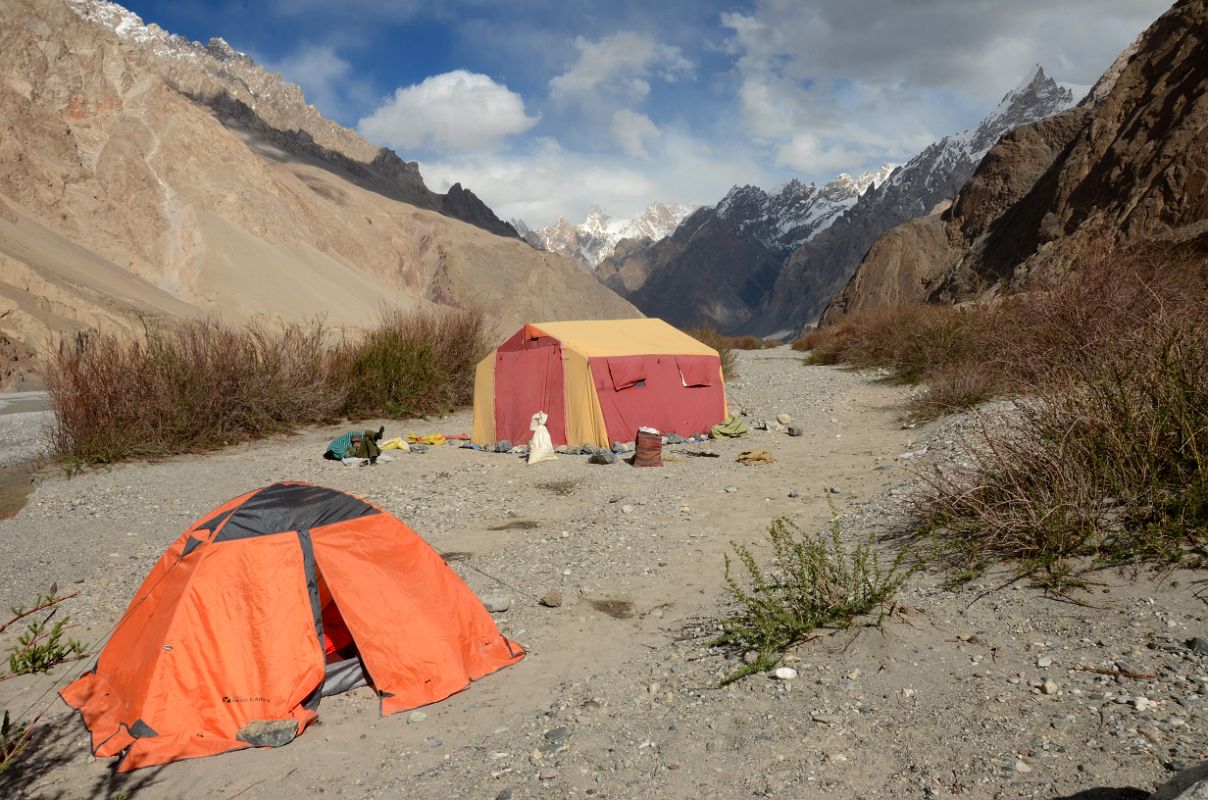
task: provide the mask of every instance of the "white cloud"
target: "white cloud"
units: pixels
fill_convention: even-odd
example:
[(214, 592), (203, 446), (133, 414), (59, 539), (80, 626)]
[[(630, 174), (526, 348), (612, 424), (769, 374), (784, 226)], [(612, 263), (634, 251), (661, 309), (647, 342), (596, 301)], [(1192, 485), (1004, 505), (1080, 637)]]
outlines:
[(462, 69), (425, 78), (421, 83), (400, 88), (370, 115), (360, 120), (356, 127), (360, 133), (375, 142), (400, 149), (428, 149), (441, 152), (491, 150), (500, 146), (506, 137), (528, 131), (539, 121), (539, 116), (528, 116), (522, 96), (487, 76)]
[(530, 152), (519, 154), (479, 154), (455, 161), (421, 162), (421, 170), (429, 186), (441, 192), (454, 182), (460, 182), (481, 197), (502, 219), (518, 218), (535, 228), (550, 224), (559, 216), (580, 222), (594, 203), (618, 217), (634, 216), (655, 200), (669, 202), (716, 203), (733, 184), (756, 182), (771, 186), (779, 179), (733, 147), (716, 147), (675, 130), (664, 130), (648, 159), (637, 161), (627, 156), (565, 151), (555, 140), (546, 139)]
[(303, 42), (290, 54), (279, 60), (261, 60), (267, 69), (280, 73), (286, 80), (299, 84), (308, 100), (329, 117), (343, 117), (352, 107), (370, 99), (371, 93), (368, 84), (353, 73), (351, 64), (337, 53), (331, 44), (314, 45)]
[(558, 102), (573, 101), (589, 103), (602, 94), (613, 94), (632, 102), (644, 100), (650, 94), (652, 78), (672, 83), (693, 71), (693, 65), (678, 47), (662, 44), (649, 35), (631, 32), (621, 32), (592, 42), (581, 36), (574, 41), (579, 56), (569, 70), (549, 80), (551, 98)]
[(609, 132), (625, 154), (649, 159), (648, 143), (656, 141), (661, 136), (661, 131), (648, 116), (625, 109), (620, 109), (613, 114)]

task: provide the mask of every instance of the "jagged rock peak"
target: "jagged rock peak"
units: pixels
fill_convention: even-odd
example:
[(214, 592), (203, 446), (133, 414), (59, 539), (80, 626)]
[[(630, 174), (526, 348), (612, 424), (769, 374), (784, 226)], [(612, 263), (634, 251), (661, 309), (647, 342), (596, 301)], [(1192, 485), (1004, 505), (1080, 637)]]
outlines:
[(521, 235), (536, 246), (572, 258), (584, 266), (593, 269), (602, 261), (612, 255), (618, 243), (627, 239), (643, 239), (658, 240), (672, 233), (681, 221), (696, 209), (696, 205), (654, 202), (633, 219), (616, 219), (599, 205), (591, 206), (583, 223), (577, 227), (561, 216), (552, 224), (532, 232), (534, 239)]

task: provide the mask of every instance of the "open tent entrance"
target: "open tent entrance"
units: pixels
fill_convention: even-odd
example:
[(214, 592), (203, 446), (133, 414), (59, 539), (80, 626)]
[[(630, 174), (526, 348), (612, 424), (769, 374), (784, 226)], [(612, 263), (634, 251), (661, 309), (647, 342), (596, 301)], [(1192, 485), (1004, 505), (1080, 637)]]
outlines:
[(367, 673), (353, 637), (323, 576), (321, 569), (316, 565), (316, 573), (321, 612), (325, 661), (325, 675), (320, 696), (325, 697), (370, 685)]

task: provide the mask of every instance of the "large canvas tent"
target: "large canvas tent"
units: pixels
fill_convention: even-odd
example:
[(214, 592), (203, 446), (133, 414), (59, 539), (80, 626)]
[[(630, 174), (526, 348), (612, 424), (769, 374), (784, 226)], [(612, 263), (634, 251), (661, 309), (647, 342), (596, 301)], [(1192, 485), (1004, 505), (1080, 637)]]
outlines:
[(531, 416), (541, 410), (548, 414), (547, 427), (554, 444), (592, 444), (606, 448), (613, 441), (632, 441), (640, 425), (685, 436), (705, 432), (728, 416), (719, 353), (659, 319), (614, 320), (537, 323), (526, 325), (476, 365), (472, 442), (484, 446), (504, 439), (518, 445), (529, 441)]
[(479, 678), (522, 659), (524, 650), (501, 635), (485, 607), (436, 552), (405, 524), (371, 503), (335, 490), (299, 483), (276, 483), (229, 501), (191, 526), (170, 547), (147, 576), (91, 670), (60, 692), (65, 702), (82, 713), (96, 756), (122, 755), (119, 772), (249, 747), (244, 727), (255, 721), (272, 721), (297, 734), (316, 718), (320, 697), (368, 684), (378, 693), (383, 715), (439, 701)]

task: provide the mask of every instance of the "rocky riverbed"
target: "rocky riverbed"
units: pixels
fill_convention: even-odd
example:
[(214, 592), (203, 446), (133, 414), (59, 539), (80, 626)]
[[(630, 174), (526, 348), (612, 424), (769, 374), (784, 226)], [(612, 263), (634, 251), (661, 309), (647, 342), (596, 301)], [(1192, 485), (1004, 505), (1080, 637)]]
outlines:
[[(731, 407), (751, 420), (790, 414), (804, 436), (757, 430), (738, 440), (666, 446), (662, 470), (589, 464), (583, 455), (530, 466), (515, 456), (441, 447), (362, 469), (322, 460), (320, 452), (339, 428), (317, 429), (203, 456), (124, 465), (66, 478), (47, 469), (22, 512), (0, 523), (0, 604), (26, 603), (51, 584), (81, 593), (64, 605), (88, 643), (108, 632), (150, 566), (185, 526), (231, 496), (279, 480), (303, 480), (357, 493), (401, 517), (438, 549), (491, 607), (502, 630), (529, 650), (527, 659), (417, 713), (380, 718), (374, 696), (364, 689), (322, 701), (320, 721), (287, 747), (234, 753), (113, 778), (107, 762), (90, 757), (84, 730), (52, 692), (80, 671), (80, 663), (58, 668), (53, 676), (0, 681), (0, 706), (17, 711), (47, 707), (34, 768), (0, 778), (1, 796), (49, 798), (103, 797), (125, 792), (141, 797), (558, 798), (936, 797), (1141, 798), (1180, 767), (1208, 758), (1208, 640), (1201, 573), (1097, 573), (1089, 590), (1061, 600), (997, 572), (955, 591), (943, 588), (944, 574), (926, 570), (913, 576), (882, 626), (821, 633), (786, 657), (786, 680), (762, 675), (718, 688), (743, 657), (708, 646), (726, 607), (722, 558), (737, 541), (765, 559), (770, 521), (786, 515), (805, 529), (826, 529), (834, 510), (848, 540), (902, 530), (916, 482), (911, 473), (953, 459), (967, 418), (907, 429), (900, 420), (911, 389), (878, 382), (875, 375), (802, 365), (799, 354), (782, 349), (740, 353), (740, 376), (728, 385)], [(388, 435), (469, 431), (468, 411), (444, 419), (386, 424)], [(774, 463), (745, 467), (735, 455), (753, 446), (771, 451)], [(555, 609), (537, 603), (551, 591), (564, 599)]]

